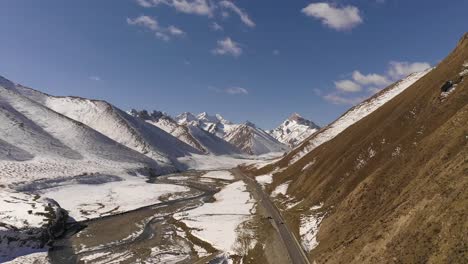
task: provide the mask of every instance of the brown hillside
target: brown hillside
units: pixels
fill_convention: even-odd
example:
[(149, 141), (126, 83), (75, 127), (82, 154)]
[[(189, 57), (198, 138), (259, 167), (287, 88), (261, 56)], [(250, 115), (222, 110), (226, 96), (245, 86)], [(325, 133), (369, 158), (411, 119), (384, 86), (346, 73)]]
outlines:
[[(463, 78), (459, 75), (468, 61), (468, 34), (464, 35), (454, 51), (433, 70), (402, 93), (368, 116), (347, 129), (329, 142), (325, 143), (274, 177), (274, 187), (292, 179), (288, 193), (299, 200), (304, 199), (298, 207), (307, 208), (324, 202), (323, 211), (327, 213), (318, 233), (319, 244), (310, 254), (310, 258), (320, 263), (468, 263), (468, 75)], [(445, 98), (441, 96), (441, 87), (448, 81), (454, 81), (458, 86)], [(301, 210), (286, 213), (292, 219), (289, 224), (297, 229)], [(288, 156), (278, 164), (288, 164)], [(304, 165), (314, 163), (303, 171)]]

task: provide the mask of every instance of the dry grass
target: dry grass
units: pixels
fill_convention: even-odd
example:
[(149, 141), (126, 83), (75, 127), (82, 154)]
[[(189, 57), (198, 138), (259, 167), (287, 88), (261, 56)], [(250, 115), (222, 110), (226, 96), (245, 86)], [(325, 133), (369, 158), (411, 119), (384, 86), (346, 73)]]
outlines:
[[(310, 258), (320, 263), (468, 263), (468, 147), (468, 77), (460, 82), (455, 90), (444, 100), (440, 95), (440, 88), (447, 80), (456, 80), (464, 62), (468, 60), (468, 33), (462, 39), (455, 50), (431, 72), (402, 93), (370, 115), (352, 126), (330, 141), (317, 148), (303, 158), (275, 176), (273, 187), (292, 179), (289, 194), (305, 201), (299, 206), (308, 207), (323, 202), (328, 213), (321, 226), (318, 236), (319, 246), (310, 253)], [(256, 172), (260, 174), (289, 162), (290, 154), (278, 163)], [(291, 212), (288, 216), (291, 225), (298, 227), (299, 212)], [(314, 165), (302, 171), (303, 167), (314, 159)]]

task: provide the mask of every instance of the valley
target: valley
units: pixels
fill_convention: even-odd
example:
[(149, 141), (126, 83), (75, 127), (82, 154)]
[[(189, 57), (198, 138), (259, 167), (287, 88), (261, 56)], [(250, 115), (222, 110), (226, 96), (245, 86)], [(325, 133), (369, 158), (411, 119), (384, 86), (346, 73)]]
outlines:
[[(193, 263), (228, 264), (267, 263), (271, 264), (338, 263), (467, 263), (468, 139), (468, 32), (447, 57), (434, 66), (411, 72), (393, 80), (377, 78), (387, 86), (355, 104), (335, 120), (322, 127), (294, 112), (276, 128), (267, 130), (249, 121), (235, 123), (218, 114), (184, 112), (174, 116), (159, 110), (132, 109), (124, 110), (107, 101), (82, 97), (51, 95), (0, 77), (0, 263)], [(353, 77), (357, 83), (366, 77), (354, 72)], [(229, 92), (247, 94), (238, 87)]]

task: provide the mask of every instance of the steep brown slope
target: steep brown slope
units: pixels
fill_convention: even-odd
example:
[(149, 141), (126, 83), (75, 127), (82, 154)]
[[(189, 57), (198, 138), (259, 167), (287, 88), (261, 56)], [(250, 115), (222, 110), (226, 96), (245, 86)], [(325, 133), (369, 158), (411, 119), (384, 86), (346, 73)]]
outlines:
[[(314, 205), (323, 203), (323, 207), (315, 212), (326, 213), (317, 235), (318, 246), (310, 252), (310, 258), (321, 263), (468, 263), (468, 151), (468, 76), (461, 78), (460, 74), (468, 61), (468, 34), (466, 34), (452, 53), (433, 70), (399, 95), (365, 118), (350, 127), (333, 139), (317, 148), (274, 177), (273, 187), (285, 182), (292, 181), (287, 192), (303, 202), (286, 213), (290, 224), (298, 230), (300, 219)], [(457, 87), (446, 97), (441, 96), (441, 87), (449, 80), (457, 82)]]

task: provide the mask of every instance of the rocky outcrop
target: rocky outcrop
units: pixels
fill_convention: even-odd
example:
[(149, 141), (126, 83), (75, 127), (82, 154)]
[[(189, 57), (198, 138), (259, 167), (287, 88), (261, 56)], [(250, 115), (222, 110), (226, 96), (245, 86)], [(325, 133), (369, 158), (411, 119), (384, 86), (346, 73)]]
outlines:
[[(12, 195), (2, 201), (11, 204), (14, 208), (1, 208), (0, 225), (0, 262), (7, 261), (13, 259), (17, 256), (49, 246), (55, 240), (63, 235), (66, 229), (66, 225), (68, 218), (68, 214), (56, 201), (49, 199), (41, 199), (38, 195), (34, 196), (20, 193), (8, 193)], [(27, 209), (29, 205), (31, 209)]]

